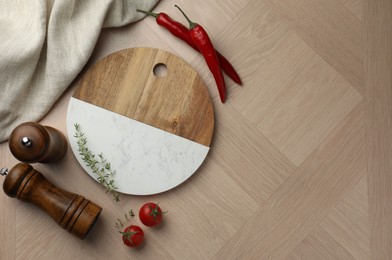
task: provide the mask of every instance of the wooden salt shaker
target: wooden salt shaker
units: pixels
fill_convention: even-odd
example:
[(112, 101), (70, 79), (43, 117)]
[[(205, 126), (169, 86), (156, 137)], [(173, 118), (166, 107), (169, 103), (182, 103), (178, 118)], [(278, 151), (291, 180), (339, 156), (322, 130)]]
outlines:
[(33, 122), (27, 122), (19, 125), (12, 131), (9, 142), (9, 148), (14, 157), (23, 162), (30, 163), (34, 163), (38, 162), (45, 163), (57, 161), (63, 157), (67, 150), (67, 141), (64, 135), (59, 131), (54, 128), (48, 126), (44, 126)]
[(57, 187), (52, 184), (39, 172), (33, 169), (31, 165), (23, 163), (19, 163), (9, 171), (3, 168), (0, 173), (7, 176), (3, 183), (3, 190), (9, 197), (16, 198), (20, 200), (33, 203), (42, 209), (47, 213), (64, 229), (78, 237), (84, 239), (87, 234), (96, 221), (102, 211), (101, 207), (79, 195), (66, 191)]

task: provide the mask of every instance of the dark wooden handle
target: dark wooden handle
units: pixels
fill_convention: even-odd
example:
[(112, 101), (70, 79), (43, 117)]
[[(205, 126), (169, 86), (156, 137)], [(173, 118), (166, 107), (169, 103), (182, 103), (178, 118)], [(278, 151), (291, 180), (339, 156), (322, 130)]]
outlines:
[(14, 157), (23, 162), (30, 163), (40, 162), (43, 163), (47, 163), (56, 161), (62, 158), (65, 154), (67, 150), (67, 141), (64, 135), (56, 129), (49, 126), (45, 126), (32, 122), (27, 122), (19, 125), (13, 130), (10, 136), (9, 145), (10, 150)]
[(33, 169), (31, 165), (23, 163), (19, 163), (11, 169), (3, 183), (3, 189), (6, 194), (11, 197), (35, 204), (46, 212), (63, 228), (83, 240), (101, 213), (102, 208), (81, 196), (59, 188), (50, 183), (41, 173)]

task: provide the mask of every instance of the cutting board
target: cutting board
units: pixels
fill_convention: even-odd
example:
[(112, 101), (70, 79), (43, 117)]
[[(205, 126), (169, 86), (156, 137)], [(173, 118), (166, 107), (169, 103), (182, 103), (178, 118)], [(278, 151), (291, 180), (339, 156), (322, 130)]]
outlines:
[(79, 124), (87, 139), (87, 147), (95, 154), (102, 153), (115, 171), (114, 180), (119, 192), (134, 195), (151, 195), (169, 190), (184, 182), (198, 169), (205, 159), (209, 151), (214, 129), (214, 115), (213, 106), (207, 88), (195, 70), (181, 58), (160, 49), (146, 48), (133, 48), (119, 51), (110, 55), (98, 62), (82, 75), (76, 84), (75, 92), (69, 103), (67, 114), (67, 130), (72, 151), (80, 164), (89, 175), (97, 180), (97, 176), (84, 164), (76, 143), (74, 124)]

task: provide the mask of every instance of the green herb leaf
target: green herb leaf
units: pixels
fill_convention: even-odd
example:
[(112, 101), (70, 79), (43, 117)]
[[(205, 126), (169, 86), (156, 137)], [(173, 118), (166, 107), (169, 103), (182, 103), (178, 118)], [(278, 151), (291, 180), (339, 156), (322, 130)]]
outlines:
[(129, 213), (131, 217), (134, 217), (135, 215), (132, 209), (130, 209)]
[(118, 202), (120, 201), (119, 195), (117, 191), (117, 187), (114, 184), (114, 180), (112, 179), (115, 173), (111, 168), (111, 166), (104, 157), (103, 153), (98, 154), (99, 160), (94, 159), (96, 155), (91, 152), (86, 146), (87, 142), (87, 138), (84, 135), (80, 128), (80, 124), (76, 123), (74, 125), (75, 129), (75, 133), (74, 137), (77, 139), (76, 142), (78, 146), (78, 151), (86, 165), (88, 167), (93, 171), (93, 173), (98, 175), (97, 179), (101, 184), (105, 186), (106, 190), (106, 193), (111, 193), (113, 196), (115, 201)]

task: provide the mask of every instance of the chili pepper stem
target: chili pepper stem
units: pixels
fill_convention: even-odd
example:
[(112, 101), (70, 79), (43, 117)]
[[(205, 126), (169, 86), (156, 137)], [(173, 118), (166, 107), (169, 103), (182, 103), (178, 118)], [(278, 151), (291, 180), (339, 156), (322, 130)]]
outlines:
[(194, 22), (190, 20), (190, 19), (185, 13), (178, 5), (173, 5), (180, 10), (180, 11), (184, 16), (188, 22), (189, 24), (189, 28), (192, 29), (196, 27), (197, 25), (198, 24)]
[(145, 11), (146, 10), (137, 9), (137, 12), (140, 12), (150, 16), (152, 16), (156, 18), (157, 18), (159, 14), (151, 12)]

